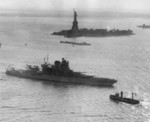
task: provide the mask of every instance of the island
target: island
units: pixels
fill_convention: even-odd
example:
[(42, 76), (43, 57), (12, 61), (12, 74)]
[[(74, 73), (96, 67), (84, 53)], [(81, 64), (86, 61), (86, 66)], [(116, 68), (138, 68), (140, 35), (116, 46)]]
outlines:
[(77, 17), (77, 13), (73, 8), (74, 14), (74, 19), (73, 21), (72, 28), (68, 30), (62, 30), (58, 32), (53, 32), (52, 35), (57, 35), (67, 37), (69, 38), (70, 36), (70, 38), (75, 37), (102, 37), (117, 36), (125, 36), (134, 35), (133, 31), (129, 29), (127, 30), (111, 29), (113, 30), (101, 29), (91, 29), (83, 28), (79, 29), (78, 24)]

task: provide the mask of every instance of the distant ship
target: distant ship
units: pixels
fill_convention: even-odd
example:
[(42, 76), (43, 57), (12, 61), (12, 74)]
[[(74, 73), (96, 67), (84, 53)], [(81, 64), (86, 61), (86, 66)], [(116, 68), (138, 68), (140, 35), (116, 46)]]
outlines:
[(121, 92), (121, 96), (119, 96), (119, 93), (117, 93), (114, 95), (110, 95), (110, 99), (111, 99), (117, 102), (124, 102), (130, 104), (139, 104), (140, 102), (140, 101), (133, 98), (133, 92), (132, 94), (132, 98), (127, 98), (123, 97), (123, 92)]
[(55, 61), (54, 64), (47, 63), (49, 62), (44, 60), (44, 64), (41, 64), (41, 68), (38, 66), (27, 65), (26, 69), (22, 69), (18, 70), (12, 67), (10, 67), (6, 70), (6, 74), (18, 77), (27, 78), (38, 80), (42, 80), (52, 82), (70, 83), (75, 84), (85, 84), (90, 85), (103, 86), (107, 87), (110, 86), (114, 86), (112, 85), (118, 81), (114, 79), (104, 78), (100, 78), (92, 76), (86, 75), (80, 72), (76, 72), (70, 69), (69, 66), (69, 62), (63, 58), (62, 57), (62, 61)]
[(80, 42), (76, 42), (64, 41), (60, 41), (60, 43), (70, 44), (74, 45), (85, 46), (90, 46), (91, 44), (84, 42), (78, 43)]
[(78, 28), (77, 13), (74, 9), (74, 19), (72, 27), (70, 30), (64, 30), (57, 32), (53, 32), (52, 35), (56, 35), (68, 37), (68, 38), (71, 37), (69, 38), (76, 37), (83, 37), (81, 36), (86, 37), (101, 37), (116, 36), (123, 36), (134, 35), (133, 31), (129, 29), (130, 30), (124, 30), (114, 29), (110, 30), (104, 29), (89, 29), (85, 28), (81, 29)]
[(146, 25), (144, 24), (142, 25), (138, 25), (137, 27), (145, 29), (150, 29), (150, 25)]

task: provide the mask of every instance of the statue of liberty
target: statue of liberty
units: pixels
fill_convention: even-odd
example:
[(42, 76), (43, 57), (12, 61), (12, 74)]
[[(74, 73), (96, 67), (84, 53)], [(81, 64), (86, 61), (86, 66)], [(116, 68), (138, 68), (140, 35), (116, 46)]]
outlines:
[(79, 30), (78, 27), (77, 14), (77, 13), (73, 8), (74, 15), (73, 26), (72, 24), (71, 34), (76, 34), (78, 31)]
[(74, 21), (77, 21), (77, 13), (73, 8), (74, 14)]

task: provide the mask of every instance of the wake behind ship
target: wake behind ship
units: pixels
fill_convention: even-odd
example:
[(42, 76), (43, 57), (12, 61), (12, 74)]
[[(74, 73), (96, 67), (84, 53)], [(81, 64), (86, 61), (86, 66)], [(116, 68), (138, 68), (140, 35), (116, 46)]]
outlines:
[(24, 69), (18, 70), (12, 67), (10, 67), (6, 70), (6, 74), (9, 75), (18, 77), (27, 78), (38, 80), (50, 81), (57, 82), (67, 83), (80, 84), (94, 85), (99, 86), (114, 86), (112, 85), (118, 81), (114, 79), (104, 78), (100, 78), (92, 76), (89, 76), (84, 74), (80, 72), (76, 72), (70, 69), (69, 66), (69, 62), (63, 58), (62, 57), (62, 61), (55, 61), (54, 64), (47, 63), (49, 62), (44, 60), (44, 64), (41, 64), (41, 68), (38, 66), (27, 65), (26, 69)]

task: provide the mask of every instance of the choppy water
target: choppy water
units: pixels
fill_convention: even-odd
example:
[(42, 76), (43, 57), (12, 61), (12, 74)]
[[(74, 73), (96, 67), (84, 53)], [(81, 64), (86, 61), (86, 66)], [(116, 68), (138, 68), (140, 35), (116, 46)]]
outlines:
[[(104, 28), (108, 26), (112, 28), (128, 29), (129, 27), (137, 34), (132, 36), (120, 37), (96, 38), (84, 38), (84, 37), (72, 39), (67, 39), (63, 37), (49, 35), (54, 31), (57, 31), (70, 28), (72, 23), (72, 18), (68, 19), (64, 18), (38, 17), (0, 17), (0, 41), (2, 45), (0, 49), (0, 122), (149, 122), (150, 120), (150, 67), (150, 30), (137, 28), (136, 25), (148, 23), (149, 19), (128, 19), (115, 19), (97, 18), (93, 19), (81, 18), (79, 20), (79, 27)], [(56, 59), (60, 59), (63, 57), (67, 58), (70, 62), (70, 66), (72, 69), (101, 77), (106, 77), (118, 79), (118, 82), (114, 88), (106, 88), (78, 85), (73, 85), (50, 83), (48, 84), (44, 82), (8, 76), (5, 73), (6, 68), (11, 64), (21, 68), (27, 64), (41, 64), (44, 58), (48, 53), (51, 63)], [(130, 93), (135, 92), (137, 93), (137, 98), (142, 101), (140, 105), (134, 106), (122, 103), (115, 103), (109, 99), (109, 95), (121, 90), (125, 91), (126, 96), (131, 96)], [(91, 46), (73, 46), (58, 43), (62, 40), (67, 41), (86, 42), (91, 44)], [(29, 44), (26, 47), (25, 44)]]

